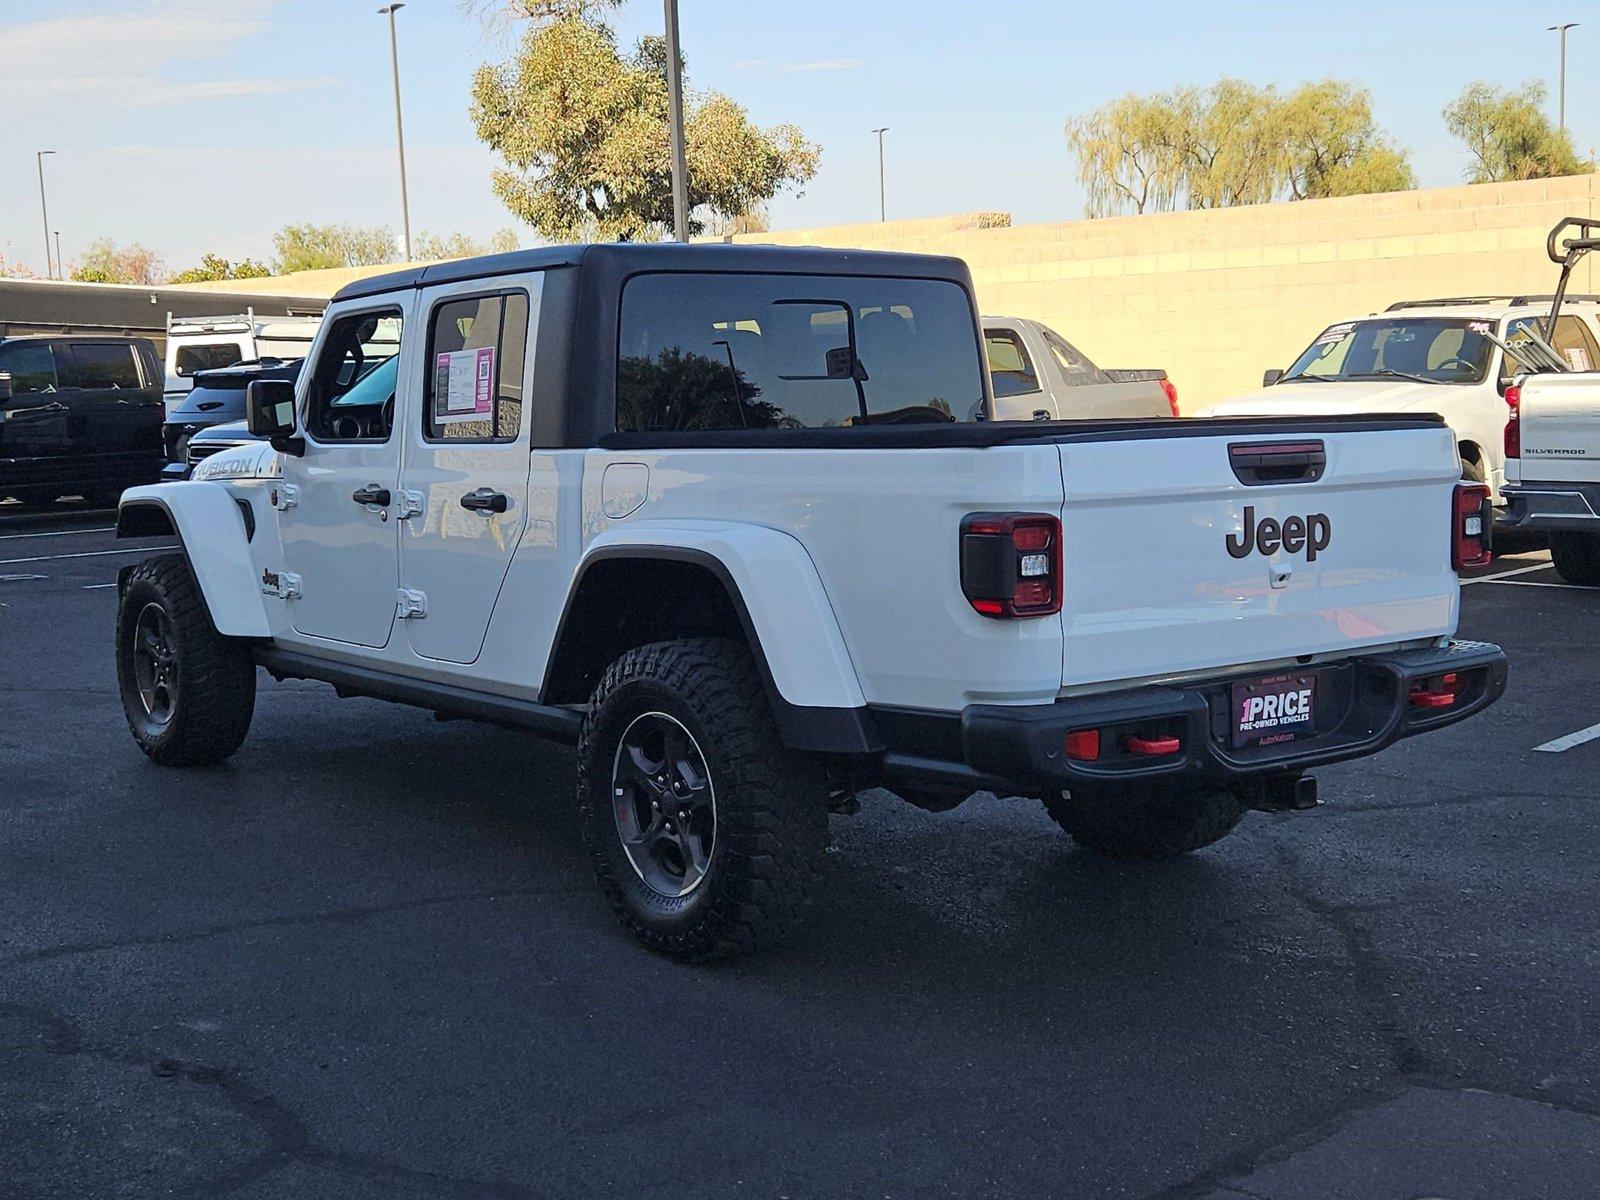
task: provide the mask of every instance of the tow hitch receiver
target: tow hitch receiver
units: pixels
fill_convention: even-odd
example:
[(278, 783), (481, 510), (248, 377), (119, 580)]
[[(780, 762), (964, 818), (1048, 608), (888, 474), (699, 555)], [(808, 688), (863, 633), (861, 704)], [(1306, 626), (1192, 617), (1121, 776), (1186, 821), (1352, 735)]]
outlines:
[(1238, 792), (1241, 802), (1249, 809), (1266, 812), (1304, 811), (1317, 807), (1320, 803), (1316, 778), (1312, 775), (1281, 774), (1248, 780), (1239, 786)]

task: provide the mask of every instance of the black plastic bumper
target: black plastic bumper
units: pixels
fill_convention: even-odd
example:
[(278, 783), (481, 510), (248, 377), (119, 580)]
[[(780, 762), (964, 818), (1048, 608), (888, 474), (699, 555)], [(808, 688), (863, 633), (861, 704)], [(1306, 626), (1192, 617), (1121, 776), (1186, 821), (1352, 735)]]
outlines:
[(1600, 484), (1572, 482), (1544, 483), (1531, 481), (1516, 485), (1508, 485), (1504, 490), (1506, 505), (1499, 520), (1502, 527), (1535, 531), (1564, 531), (1600, 534)]
[[(1485, 709), (1503, 694), (1507, 678), (1507, 659), (1499, 647), (1485, 643), (1456, 643), (1307, 666), (1294, 673), (1317, 675), (1317, 724), (1311, 732), (1287, 744), (1232, 746), (1230, 686), (1246, 676), (1233, 675), (1177, 687), (1146, 687), (1123, 693), (1069, 699), (1041, 706), (969, 706), (960, 717), (960, 761), (940, 761), (926, 754), (888, 753), (884, 764), (901, 781), (932, 786), (1012, 787), (1025, 793), (1042, 789), (1108, 790), (1152, 780), (1238, 783), (1375, 753), (1397, 740), (1450, 725)], [(1067, 758), (1065, 735), (1083, 729), (1126, 731), (1144, 737), (1177, 738), (1179, 750), (1156, 756), (1132, 753), (1115, 738), (1103, 739), (1104, 751), (1094, 762)], [(1460, 681), (1454, 702), (1448, 708), (1417, 708), (1410, 699), (1413, 685), (1454, 672)]]

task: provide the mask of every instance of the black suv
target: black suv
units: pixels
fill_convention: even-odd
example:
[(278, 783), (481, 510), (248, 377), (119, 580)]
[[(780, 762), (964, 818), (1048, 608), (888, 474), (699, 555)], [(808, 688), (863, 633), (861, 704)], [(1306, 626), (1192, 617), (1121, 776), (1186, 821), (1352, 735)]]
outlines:
[(65, 335), (16, 337), (0, 340), (0, 494), (26, 502), (47, 502), (66, 495), (81, 495), (94, 504), (114, 504), (123, 488), (157, 481), (161, 466), (164, 375), (153, 344), (149, 339), (111, 336)]
[(194, 372), (192, 389), (168, 416), (161, 433), (167, 461), (160, 474), (163, 480), (185, 479), (202, 450), (213, 451), (251, 440), (247, 431), (239, 430), (232, 440), (202, 439), (191, 453), (190, 443), (196, 434), (213, 427), (242, 421), (246, 417), (245, 390), (251, 381), (259, 379), (295, 381), (304, 360), (284, 360), (265, 358), (259, 361)]

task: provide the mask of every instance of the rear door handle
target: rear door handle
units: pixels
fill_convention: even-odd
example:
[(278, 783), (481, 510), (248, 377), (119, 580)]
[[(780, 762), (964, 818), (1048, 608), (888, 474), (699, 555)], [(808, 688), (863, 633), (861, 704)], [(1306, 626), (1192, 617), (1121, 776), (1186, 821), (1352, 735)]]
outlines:
[(391, 502), (391, 494), (389, 490), (375, 484), (371, 484), (352, 492), (352, 500), (356, 503), (363, 505), (375, 505), (386, 508)]
[(508, 507), (508, 499), (505, 494), (489, 488), (480, 488), (462, 496), (459, 502), (462, 507), (468, 510), (483, 513), (505, 513)]

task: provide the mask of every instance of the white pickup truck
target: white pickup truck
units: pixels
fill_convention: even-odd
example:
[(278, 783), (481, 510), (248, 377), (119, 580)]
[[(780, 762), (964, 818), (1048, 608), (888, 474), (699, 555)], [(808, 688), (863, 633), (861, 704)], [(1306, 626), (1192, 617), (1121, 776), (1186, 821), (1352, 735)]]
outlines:
[[(1505, 351), (1541, 331), (1549, 315), (1552, 296), (1470, 297), (1396, 303), (1383, 313), (1337, 322), (1321, 332), (1286, 371), (1267, 371), (1262, 391), (1210, 405), (1199, 416), (1439, 413), (1457, 436), (1464, 478), (1488, 484), (1498, 506), (1506, 473), (1502, 444), (1507, 415), (1505, 391), (1525, 367)], [(1595, 296), (1567, 297), (1571, 311), (1557, 317), (1550, 343), (1569, 371), (1600, 369), (1600, 309)]]
[(1556, 572), (1571, 583), (1600, 587), (1600, 373), (1538, 373), (1522, 378), (1507, 394), (1511, 415), (1505, 434), (1507, 523), (1511, 527), (1548, 535)]
[(1312, 766), (1367, 754), (1482, 711), (1503, 691), (1507, 667), (1498, 647), (1455, 641), (1461, 565), (1486, 561), (1483, 487), (1459, 482), (1451, 432), (1436, 418), (1012, 423), (980, 420), (991, 398), (969, 273), (958, 259), (722, 244), (552, 247), (404, 270), (350, 285), (335, 298), (299, 379), (250, 384), (251, 432), (271, 440), (205, 458), (190, 481), (128, 490), (119, 509), (118, 535), (176, 537), (183, 548), (122, 572), (115, 651), (123, 706), (137, 745), (158, 764), (213, 763), (241, 747), (252, 717), (258, 670), (577, 742), (580, 816), (601, 884), (623, 923), (648, 947), (692, 960), (736, 952), (791, 928), (819, 873), (829, 811), (851, 811), (860, 791), (882, 784), (924, 808), (945, 809), (978, 791), (1036, 797), (1080, 844), (1119, 858), (1173, 856), (1221, 839), (1247, 811), (1314, 804)]

